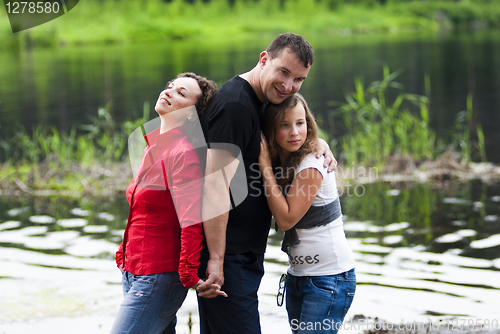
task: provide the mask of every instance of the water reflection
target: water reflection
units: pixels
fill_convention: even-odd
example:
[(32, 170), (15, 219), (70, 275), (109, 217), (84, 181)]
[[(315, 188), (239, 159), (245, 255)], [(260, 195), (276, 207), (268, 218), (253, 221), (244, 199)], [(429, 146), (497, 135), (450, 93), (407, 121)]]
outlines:
[(68, 197), (42, 197), (17, 200), (9, 199), (0, 200), (0, 247), (10, 247), (56, 255), (66, 255), (113, 259), (118, 244), (121, 240), (128, 212), (128, 205), (123, 196), (114, 198), (80, 199)]
[(393, 248), (422, 246), (425, 251), (439, 253), (452, 252), (463, 256), (486, 259), (499, 258), (500, 242), (498, 238), (500, 229), (500, 207), (498, 203), (499, 185), (486, 185), (477, 181), (471, 181), (463, 185), (455, 185), (445, 189), (437, 189), (431, 184), (424, 183), (416, 184), (395, 184), (377, 183), (364, 186), (364, 195), (359, 197), (353, 196), (343, 198), (343, 210), (347, 218), (345, 229), (349, 238), (361, 238), (364, 244), (375, 244)]
[[(227, 40), (220, 43), (193, 41), (178, 41), (166, 43), (66, 47), (53, 49), (37, 48), (19, 53), (4, 51), (0, 52), (0, 64), (10, 64), (0, 67), (0, 94), (3, 98), (0, 109), (1, 139), (11, 138), (18, 122), (28, 128), (41, 123), (56, 127), (61, 131), (69, 131), (72, 125), (89, 124), (89, 116), (95, 116), (98, 108), (111, 104), (109, 111), (115, 120), (120, 124), (127, 120), (135, 120), (141, 117), (144, 101), (155, 102), (160, 88), (166, 84), (165, 80), (185, 71), (192, 71), (208, 77), (221, 84), (233, 76), (246, 71), (255, 66), (260, 52), (265, 48), (272, 38), (259, 36), (244, 43), (236, 42), (232, 45)], [(315, 49), (315, 60), (307, 79), (301, 90), (316, 115), (322, 115), (325, 130), (337, 139), (347, 131), (340, 118), (334, 116), (331, 101), (345, 101), (345, 93), (355, 90), (353, 77), (363, 76), (366, 84), (381, 78), (383, 64), (387, 64), (392, 71), (399, 69), (404, 71), (397, 81), (405, 86), (404, 91), (415, 94), (426, 94), (430, 99), (430, 123), (441, 139), (450, 143), (455, 116), (466, 107), (466, 95), (471, 92), (474, 97), (474, 121), (483, 125), (488, 161), (500, 163), (499, 98), (500, 74), (500, 30), (463, 31), (437, 35), (428, 33), (371, 34), (356, 36), (320, 35), (307, 37)], [(26, 98), (26, 91), (32, 92), (31, 98)]]
[[(500, 184), (488, 185), (475, 181), (440, 189), (431, 184), (376, 183), (364, 185), (364, 196), (343, 196), (342, 205), (346, 217), (345, 229), (351, 247), (355, 253), (358, 282), (357, 295), (347, 319), (357, 314), (388, 319), (394, 321), (423, 319), (430, 316), (445, 317), (494, 317), (494, 309), (500, 295), (500, 206)], [(86, 272), (90, 275), (71, 279), (90, 281), (100, 277), (100, 293), (94, 292), (96, 305), (101, 302), (102, 294), (110, 294), (110, 283), (114, 288), (114, 300), (106, 299), (112, 307), (106, 312), (113, 313), (120, 303), (119, 276), (114, 265), (114, 254), (121, 240), (127, 217), (128, 207), (125, 196), (116, 198), (78, 199), (61, 197), (20, 199), (0, 198), (0, 284), (10, 284), (15, 280), (25, 280), (36, 275), (26, 268), (52, 269), (61, 277), (78, 272)], [(266, 259), (266, 272), (260, 292), (260, 308), (264, 332), (286, 327), (286, 314), (284, 308), (276, 308), (274, 295), (279, 277), (287, 268), (287, 257), (279, 248), (283, 233), (271, 231)], [(196, 324), (196, 301), (192, 293), (180, 314), (180, 324), (187, 324), (190, 315)], [(0, 318), (0, 323), (14, 319), (12, 314), (8, 312)], [(111, 313), (108, 318), (111, 326), (113, 317)], [(188, 325), (179, 325), (186, 330)], [(54, 290), (58, 283), (52, 283)]]

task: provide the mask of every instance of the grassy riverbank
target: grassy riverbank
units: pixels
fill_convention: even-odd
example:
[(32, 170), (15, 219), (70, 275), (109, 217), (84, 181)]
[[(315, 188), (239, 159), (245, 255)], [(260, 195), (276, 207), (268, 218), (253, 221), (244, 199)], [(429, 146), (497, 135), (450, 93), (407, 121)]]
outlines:
[(273, 35), (278, 32), (293, 31), (309, 36), (328, 34), (332, 35), (383, 32), (396, 32), (420, 30), (427, 31), (436, 31), (442, 29), (471, 29), (494, 27), (500, 26), (500, 1), (465, 0), (457, 1), (387, 1), (383, 6), (376, 0), (354, 1), (347, 3), (341, 0), (267, 0), (251, 1), (235, 0), (231, 6), (227, 0), (195, 1), (192, 5), (183, 0), (174, 0), (167, 3), (160, 0), (137, 1), (131, 0), (111, 1), (83, 0), (71, 11), (59, 18), (34, 28), (16, 34), (12, 34), (6, 12), (0, 9), (0, 48), (16, 48), (28, 46), (48, 46), (89, 44), (126, 43), (145, 41), (164, 41), (180, 39), (187, 39), (226, 43), (232, 40), (241, 42), (248, 38), (255, 38), (267, 33)]
[[(96, 162), (92, 165), (75, 162), (62, 165), (54, 161), (46, 161), (39, 164), (25, 164), (13, 166), (7, 163), (0, 165), (0, 196), (24, 196), (28, 195), (43, 196), (61, 195), (78, 196), (111, 196), (124, 192), (133, 176), (130, 163), (122, 161), (112, 162)], [(354, 184), (365, 184), (379, 181), (390, 182), (427, 182), (438, 188), (443, 188), (454, 182), (466, 182), (472, 179), (478, 179), (488, 184), (500, 182), (500, 167), (490, 163), (464, 163), (457, 154), (449, 151), (432, 161), (416, 161), (410, 157), (401, 155), (393, 155), (385, 165), (379, 168), (375, 167), (365, 167), (364, 165), (338, 166), (336, 171), (341, 192)]]
[[(465, 181), (475, 178), (487, 183), (500, 181), (500, 168), (486, 162), (485, 145), (481, 126), (472, 127), (473, 97), (469, 95), (466, 110), (457, 116), (452, 142), (446, 143), (438, 139), (434, 131), (429, 126), (428, 97), (401, 91), (401, 85), (395, 81), (399, 72), (392, 72), (385, 66), (383, 78), (367, 85), (359, 78), (355, 78), (355, 91), (345, 95), (346, 102), (337, 102), (336, 112), (341, 118), (348, 133), (340, 138), (332, 139), (328, 131), (323, 130), (321, 117), (318, 118), (320, 134), (331, 146), (339, 161), (337, 173), (341, 189), (343, 181), (360, 183), (373, 182), (378, 180), (424, 182), (445, 181)], [(0, 195), (32, 194), (37, 195), (74, 194), (106, 195), (124, 191), (132, 177), (127, 148), (129, 136), (133, 131), (149, 120), (149, 105), (145, 103), (142, 117), (134, 122), (128, 121), (119, 125), (105, 108), (100, 108), (89, 124), (80, 125), (78, 129), (74, 127), (69, 133), (61, 132), (55, 127), (37, 126), (30, 133), (22, 127), (10, 139), (0, 139)], [(389, 89), (398, 90), (400, 94), (393, 100), (386, 94)], [(478, 165), (472, 161), (485, 162)]]

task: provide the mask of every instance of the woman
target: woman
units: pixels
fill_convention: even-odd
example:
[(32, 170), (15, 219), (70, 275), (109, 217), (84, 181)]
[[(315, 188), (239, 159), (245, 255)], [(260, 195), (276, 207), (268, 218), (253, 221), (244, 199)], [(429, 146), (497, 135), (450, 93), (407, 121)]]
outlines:
[[(112, 329), (110, 333), (175, 333), (176, 313), (185, 299), (189, 288), (196, 288), (203, 282), (197, 275), (203, 239), (203, 230), (201, 222), (201, 202), (203, 170), (196, 148), (186, 132), (192, 120), (198, 120), (197, 114), (201, 114), (205, 108), (208, 101), (217, 91), (216, 84), (212, 81), (192, 73), (178, 74), (176, 79), (168, 83), (167, 88), (160, 93), (155, 108), (160, 118), (160, 127), (145, 137), (147, 144), (137, 173), (128, 187), (126, 193), (130, 208), (123, 241), (116, 255), (116, 262), (123, 274), (122, 281), (125, 296)], [(217, 285), (212, 285), (216, 295), (225, 295)]]
[(268, 203), (279, 229), (285, 232), (282, 248), (289, 256), (289, 267), (286, 279), (286, 306), (292, 333), (336, 333), (340, 327), (353, 299), (356, 286), (353, 255), (348, 245), (343, 228), (342, 216), (334, 172), (329, 174), (323, 166), (323, 157), (317, 160), (314, 153), (317, 137), (317, 127), (313, 116), (302, 96), (297, 93), (278, 105), (269, 104), (264, 114), (264, 135), (262, 139), (259, 161)]

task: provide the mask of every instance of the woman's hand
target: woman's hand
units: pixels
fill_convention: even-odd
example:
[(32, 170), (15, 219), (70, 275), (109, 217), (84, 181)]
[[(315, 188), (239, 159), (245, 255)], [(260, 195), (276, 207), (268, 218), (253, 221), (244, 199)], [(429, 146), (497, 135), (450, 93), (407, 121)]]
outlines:
[(194, 289), (198, 292), (198, 296), (200, 296), (206, 298), (214, 298), (218, 296), (228, 297), (226, 293), (225, 292), (220, 290), (222, 288), (218, 285), (207, 281), (200, 280), (191, 288)]
[(264, 174), (264, 170), (268, 168), (272, 168), (271, 159), (267, 141), (264, 135), (261, 133), (261, 134), (260, 154), (258, 159), (259, 163), (259, 168), (262, 174), (263, 172)]

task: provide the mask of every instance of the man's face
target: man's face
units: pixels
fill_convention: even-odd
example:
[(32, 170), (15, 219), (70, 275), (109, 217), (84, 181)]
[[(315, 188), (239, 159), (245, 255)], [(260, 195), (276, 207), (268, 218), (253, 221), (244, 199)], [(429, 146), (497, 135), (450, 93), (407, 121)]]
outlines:
[(260, 76), (260, 84), (264, 98), (274, 104), (278, 104), (288, 97), (298, 92), (303, 82), (306, 78), (310, 70), (310, 67), (305, 67), (302, 61), (299, 60), (293, 52), (286, 48), (272, 60), (266, 51), (262, 52), (260, 58), (259, 62), (262, 69)]

